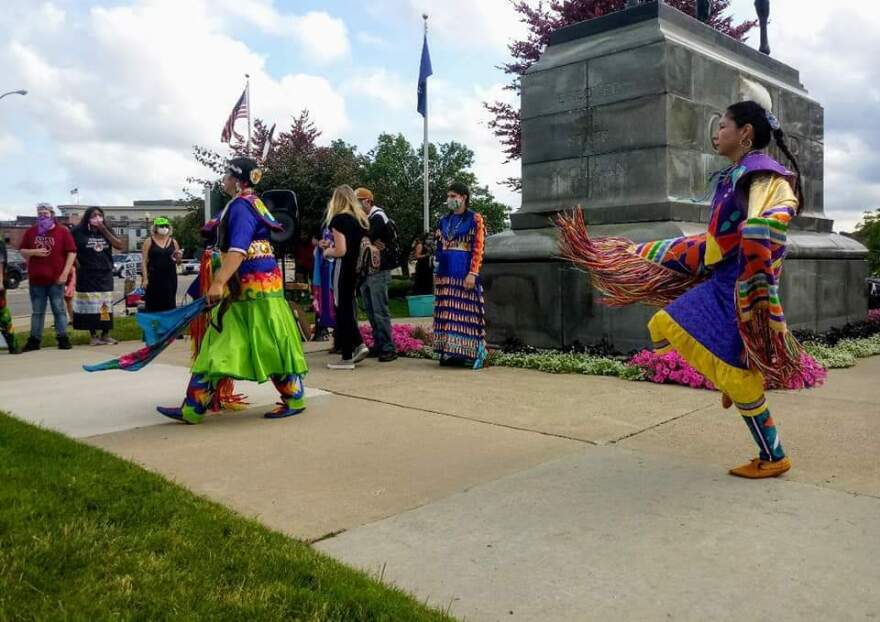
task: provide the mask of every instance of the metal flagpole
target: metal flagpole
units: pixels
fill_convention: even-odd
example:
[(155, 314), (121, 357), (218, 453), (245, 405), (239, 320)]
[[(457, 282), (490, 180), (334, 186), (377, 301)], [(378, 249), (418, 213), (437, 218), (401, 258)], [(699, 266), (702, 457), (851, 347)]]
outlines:
[[(423, 158), (424, 162), (423, 181), (424, 185), (423, 194), (423, 204), (424, 232), (428, 233), (430, 228), (429, 219), (430, 219), (429, 206), (429, 159), (428, 118), (427, 91), (425, 94), (425, 113), (423, 117), (424, 134), (423, 141)], [(428, 15), (423, 13), (424, 27), (424, 36), (426, 39), (428, 26), (427, 25)]]
[(252, 123), (251, 102), (250, 95), (250, 91), (249, 74), (245, 74), (246, 78), (247, 105), (248, 121), (248, 134), (246, 148), (248, 156), (250, 156), (251, 143)]

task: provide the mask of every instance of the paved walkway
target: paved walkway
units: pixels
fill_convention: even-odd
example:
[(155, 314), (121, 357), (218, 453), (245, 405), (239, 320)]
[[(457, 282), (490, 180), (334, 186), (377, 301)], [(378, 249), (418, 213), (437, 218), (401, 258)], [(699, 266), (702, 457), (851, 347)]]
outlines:
[(42, 351), (14, 357), (0, 354), (0, 407), (133, 460), (286, 533), (313, 542), (322, 551), (383, 577), (467, 620), (737, 620), (872, 619), (880, 616), (880, 437), (880, 357), (865, 360), (852, 370), (832, 371), (827, 386), (810, 392), (771, 395), (771, 407), (796, 468), (779, 480), (751, 482), (726, 476), (726, 468), (752, 456), (752, 443), (738, 415), (721, 410), (717, 394), (678, 387), (497, 368), (480, 371), (440, 368), (428, 361), (369, 362), (354, 372), (329, 372), (323, 344), (310, 344), (309, 409), (299, 417), (267, 422), (260, 415), (275, 398), (270, 386), (241, 383), (254, 407), (247, 411), (210, 416), (202, 426), (182, 426), (153, 415), (152, 404), (178, 402), (185, 384), (188, 352), (180, 343), (144, 372), (85, 374), (78, 366), (122, 353), (126, 347)]

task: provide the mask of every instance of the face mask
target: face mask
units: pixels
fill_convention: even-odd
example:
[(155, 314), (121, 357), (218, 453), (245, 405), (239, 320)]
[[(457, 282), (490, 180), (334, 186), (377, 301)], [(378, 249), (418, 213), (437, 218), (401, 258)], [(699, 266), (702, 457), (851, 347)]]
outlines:
[(46, 215), (40, 215), (37, 220), (38, 234), (44, 234), (50, 230), (54, 225), (54, 217)]
[(167, 235), (170, 233), (170, 229), (167, 227), (158, 227), (157, 229), (157, 233), (161, 235)]
[(452, 210), (456, 210), (460, 208), (461, 204), (460, 200), (452, 198), (447, 199), (447, 205), (448, 209)]
[(91, 225), (96, 227), (99, 225), (103, 222), (103, 217), (99, 216), (92, 216), (89, 221)]

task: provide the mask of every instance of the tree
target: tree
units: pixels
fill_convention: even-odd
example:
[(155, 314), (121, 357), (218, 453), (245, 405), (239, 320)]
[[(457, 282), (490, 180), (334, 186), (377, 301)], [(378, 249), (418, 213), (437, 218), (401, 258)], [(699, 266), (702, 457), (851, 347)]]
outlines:
[[(373, 192), (377, 204), (381, 205), (397, 225), (403, 247), (407, 249), (409, 244), (423, 229), (423, 153), (415, 149), (403, 135), (380, 134), (377, 145), (367, 156), (368, 162), (359, 181)], [(488, 189), (479, 185), (475, 174), (470, 170), (474, 161), (474, 151), (455, 141), (437, 145), (429, 143), (429, 223), (433, 226), (446, 211), (446, 192), (452, 182), (459, 181), (469, 186), (472, 193), (472, 208), (484, 215), (489, 233), (496, 233), (504, 228), (509, 211), (508, 207), (496, 201)]]
[[(274, 137), (265, 158), (262, 157), (270, 131), (262, 120), (255, 120), (251, 148), (249, 152), (244, 144), (232, 145), (232, 156), (249, 155), (260, 163), (263, 175), (256, 189), (258, 193), (272, 188), (284, 188), (293, 190), (298, 197), (300, 230), (310, 236), (318, 229), (333, 190), (336, 186), (357, 180), (367, 160), (357, 153), (355, 147), (340, 140), (334, 141), (328, 146), (318, 146), (317, 141), (321, 134), (310, 118), (308, 111), (304, 111), (292, 119), (290, 128)], [(217, 176), (224, 174), (227, 157), (204, 147), (194, 146), (194, 158)], [(219, 179), (193, 179), (189, 182), (219, 187)]]
[(862, 220), (856, 228), (853, 237), (859, 241), (867, 247), (869, 252), (868, 260), (869, 264), (869, 271), (876, 276), (880, 276), (880, 207), (874, 212), (865, 212)]
[[(334, 188), (343, 184), (370, 187), (377, 201), (397, 224), (402, 248), (407, 251), (413, 238), (423, 230), (423, 155), (413, 147), (403, 135), (380, 134), (375, 147), (366, 154), (359, 154), (354, 146), (337, 139), (328, 146), (318, 146), (317, 141), (321, 133), (310, 119), (306, 110), (292, 121), (290, 128), (273, 139), (266, 156), (262, 157), (269, 132), (261, 120), (255, 120), (251, 151), (241, 144), (232, 145), (233, 156), (248, 153), (260, 162), (263, 176), (256, 188), (257, 192), (275, 188), (292, 189), (297, 193), (301, 231), (310, 236), (318, 231)], [(484, 215), (489, 234), (501, 231), (506, 224), (510, 209), (496, 200), (487, 187), (481, 186), (471, 168), (474, 162), (474, 151), (459, 143), (429, 144), (430, 221), (432, 225), (444, 214), (447, 188), (454, 181), (465, 183), (472, 189), (472, 208)], [(219, 191), (219, 176), (225, 172), (226, 157), (211, 150), (196, 146), (194, 152), (195, 159), (215, 174), (214, 178), (188, 180), (193, 183), (210, 186)], [(198, 198), (190, 193), (190, 199), (198, 204)]]
[[(514, 60), (499, 67), (512, 77), (511, 82), (505, 88), (519, 95), (521, 76), (539, 59), (555, 30), (583, 21), (596, 18), (625, 8), (626, 0), (550, 0), (546, 7), (541, 1), (534, 8), (525, 0), (510, 0), (522, 23), (526, 24), (529, 32), (526, 39), (512, 42), (508, 48)], [(484, 106), (496, 117), (488, 125), (500, 140), (508, 162), (521, 157), (521, 132), (519, 107), (503, 102), (497, 101), (493, 103), (484, 102)], [(726, 15), (731, 0), (714, 0), (707, 24), (741, 42), (757, 22), (753, 20), (735, 24), (732, 16)], [(666, 3), (690, 15), (695, 15), (696, 7), (694, 0), (665, 0)], [(514, 189), (520, 189), (520, 178), (510, 178), (504, 182)]]
[(172, 218), (171, 222), (174, 236), (177, 240), (181, 248), (184, 249), (184, 256), (188, 258), (198, 258), (203, 247), (204, 243), (201, 233), (201, 229), (203, 225), (204, 199), (192, 199), (189, 209), (186, 215)]

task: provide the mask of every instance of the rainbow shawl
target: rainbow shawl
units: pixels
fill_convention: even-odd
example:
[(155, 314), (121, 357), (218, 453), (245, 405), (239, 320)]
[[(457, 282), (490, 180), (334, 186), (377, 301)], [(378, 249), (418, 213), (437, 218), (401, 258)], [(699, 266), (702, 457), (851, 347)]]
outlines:
[(712, 211), (707, 233), (639, 244), (617, 237), (590, 238), (581, 209), (557, 217), (556, 223), (560, 233), (560, 256), (589, 274), (593, 287), (604, 293), (603, 303), (616, 308), (637, 302), (662, 307), (711, 275), (712, 266), (735, 255), (738, 259), (739, 271), (735, 290), (739, 332), (742, 339), (748, 365), (757, 369), (772, 383), (785, 386), (786, 380), (800, 371), (800, 346), (787, 329), (778, 291), (788, 225), (795, 213), (796, 201), (767, 202), (756, 210), (749, 204), (750, 186), (755, 173), (770, 173), (791, 181), (792, 173), (768, 156), (758, 152), (747, 155), (740, 163), (719, 173), (712, 203)]
[(259, 197), (252, 193), (240, 194), (237, 198), (241, 198), (248, 202), (256, 214), (271, 231), (283, 231), (284, 227), (277, 221)]
[(192, 321), (203, 313), (207, 307), (206, 298), (200, 298), (185, 306), (162, 312), (137, 314), (137, 322), (144, 332), (145, 346), (133, 352), (114, 359), (91, 365), (83, 365), (84, 369), (89, 372), (101, 371), (117, 369), (132, 372), (140, 370), (153, 360), (187, 330)]

